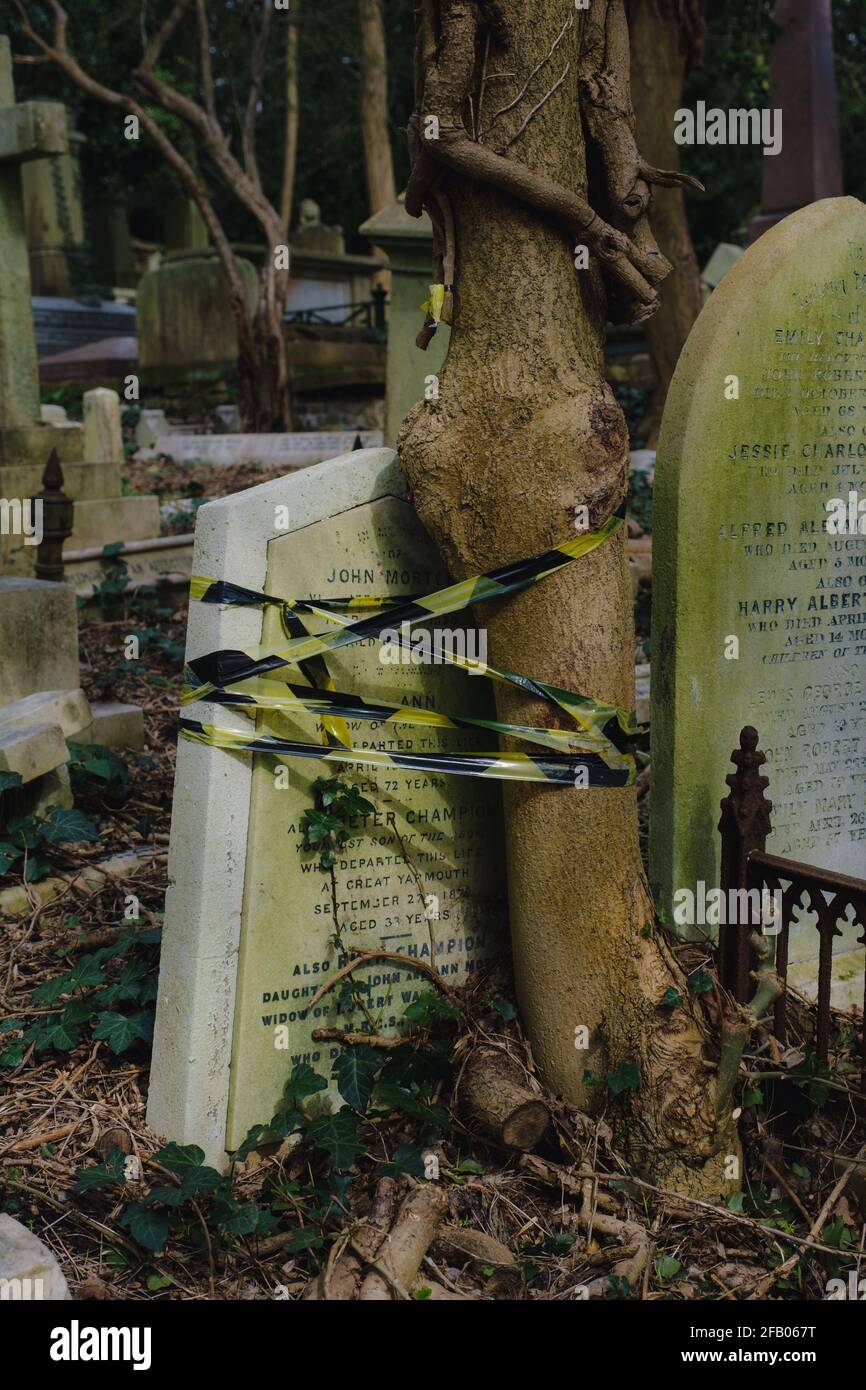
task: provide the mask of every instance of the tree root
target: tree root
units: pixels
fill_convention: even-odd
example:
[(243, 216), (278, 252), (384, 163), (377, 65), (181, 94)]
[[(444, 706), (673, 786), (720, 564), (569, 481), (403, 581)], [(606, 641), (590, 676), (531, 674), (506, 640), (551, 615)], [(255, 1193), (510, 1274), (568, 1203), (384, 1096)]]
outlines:
[(581, 1200), (579, 1219), (586, 1231), (588, 1240), (595, 1232), (619, 1239), (623, 1247), (610, 1256), (605, 1252), (604, 1264), (612, 1259), (611, 1273), (593, 1280), (587, 1285), (589, 1298), (603, 1298), (610, 1293), (611, 1276), (627, 1280), (630, 1289), (635, 1289), (649, 1262), (652, 1249), (652, 1235), (639, 1223), (600, 1211), (599, 1207), (613, 1205), (613, 1199), (597, 1190), (597, 1180), (594, 1174), (581, 1171), (573, 1172), (526, 1153), (520, 1161), (520, 1166), (549, 1186), (560, 1189)]

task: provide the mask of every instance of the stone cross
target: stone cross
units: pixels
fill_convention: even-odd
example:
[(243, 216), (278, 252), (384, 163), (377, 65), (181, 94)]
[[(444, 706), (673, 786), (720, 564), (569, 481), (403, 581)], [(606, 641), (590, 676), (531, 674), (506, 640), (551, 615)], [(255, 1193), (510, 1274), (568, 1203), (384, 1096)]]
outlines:
[(36, 347), (31, 304), (31, 288), (22, 194), (21, 165), (26, 161), (65, 154), (68, 149), (65, 107), (59, 102), (15, 102), (10, 41), (6, 35), (0, 35), (0, 265), (0, 431), (27, 429), (39, 423), (39, 386)]

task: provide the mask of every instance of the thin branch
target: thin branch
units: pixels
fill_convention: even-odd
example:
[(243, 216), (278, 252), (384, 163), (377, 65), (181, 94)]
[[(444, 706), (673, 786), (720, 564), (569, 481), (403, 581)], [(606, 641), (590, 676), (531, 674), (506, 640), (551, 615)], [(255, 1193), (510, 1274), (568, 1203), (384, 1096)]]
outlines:
[(250, 84), (244, 121), (242, 142), (245, 169), (261, 193), (262, 187), (257, 161), (255, 141), (255, 129), (257, 109), (261, 95), (269, 34), (273, 11), (271, 0), (262, 0), (262, 15), (261, 24), (251, 57), (250, 68)]
[(145, 51), (140, 65), (142, 69), (149, 70), (153, 68), (158, 60), (165, 45), (173, 35), (178, 25), (184, 16), (191, 0), (176, 0), (174, 7), (161, 27), (150, 42)]
[(207, 11), (207, 0), (196, 0), (197, 19), (199, 40), (199, 51), (201, 75), (206, 109), (212, 120), (216, 123), (217, 118), (213, 72), (210, 50), (209, 18)]
[(552, 56), (565, 34), (573, 25), (573, 15), (570, 15), (546, 56), (537, 64), (530, 74), (521, 90), (515, 98), (496, 112), (491, 121), (491, 126), (503, 115), (509, 112), (517, 106), (523, 98), (536, 75)]
[(532, 108), (518, 129), (509, 139), (502, 148), (507, 149), (521, 136), (537, 113), (563, 83), (570, 69), (570, 63), (567, 64), (560, 78), (538, 103)]

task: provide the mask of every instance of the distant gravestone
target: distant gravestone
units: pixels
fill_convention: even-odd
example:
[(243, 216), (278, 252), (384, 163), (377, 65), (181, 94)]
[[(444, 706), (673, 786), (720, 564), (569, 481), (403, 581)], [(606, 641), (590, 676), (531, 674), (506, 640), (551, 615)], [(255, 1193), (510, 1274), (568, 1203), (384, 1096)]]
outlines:
[[(349, 947), (392, 950), (432, 963), (453, 985), (494, 962), (503, 943), (502, 864), (498, 790), (495, 784), (445, 774), (289, 759), (287, 786), (278, 785), (275, 759), (227, 751), (181, 739), (178, 753), (164, 938), (148, 1117), (153, 1130), (173, 1140), (199, 1143), (216, 1164), (241, 1143), (251, 1125), (271, 1118), (293, 1064), (303, 1060), (328, 1077), (337, 1048), (310, 1036), (316, 1027), (368, 1028), (369, 1023), (337, 985), (307, 1014), (317, 988), (334, 977)], [(406, 499), (406, 484), (392, 450), (358, 451), (204, 506), (197, 517), (194, 572), (286, 597), (430, 592), (449, 583), (440, 559)], [(478, 713), (489, 708), (487, 684), (446, 666), (396, 666), (381, 664), (376, 639), (346, 647), (326, 660), (337, 689), (447, 713)], [(336, 863), (334, 888), (312, 854), (300, 852), (301, 816), (313, 803), (312, 782), (339, 773), (375, 804)], [(241, 608), (192, 603), (186, 657), (285, 641), (277, 608)], [(352, 977), (368, 985), (367, 1008), (392, 1035), (409, 1003), (430, 985), (398, 962), (383, 960), (359, 968)], [(430, 752), (484, 747), (476, 733), (349, 722), (354, 746)], [(259, 714), (259, 730), (316, 743), (322, 740), (314, 719)], [(188, 717), (248, 732), (251, 722), (238, 712), (202, 703), (185, 708)], [(275, 1046), (280, 1025), (288, 1027), (288, 1049)], [(334, 898), (344, 946), (335, 943)], [(276, 525), (280, 508), (288, 508), (288, 530)]]
[[(652, 767), (651, 876), (669, 913), (674, 890), (719, 883), (719, 803), (742, 725), (759, 729), (774, 810), (768, 852), (862, 876), (866, 847), (866, 536), (855, 527), (836, 534), (826, 504), (866, 494), (866, 206), (847, 197), (812, 204), (772, 228), (733, 266), (709, 300), (688, 339), (669, 392), (658, 449), (653, 506)], [(815, 935), (792, 945), (792, 960), (815, 947)], [(856, 936), (853, 927), (838, 945), (852, 951)]]

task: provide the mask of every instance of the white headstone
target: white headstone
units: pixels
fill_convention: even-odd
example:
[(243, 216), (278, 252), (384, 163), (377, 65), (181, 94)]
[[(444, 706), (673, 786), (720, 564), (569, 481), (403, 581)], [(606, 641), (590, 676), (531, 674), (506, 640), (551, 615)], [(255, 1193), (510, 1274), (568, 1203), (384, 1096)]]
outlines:
[[(287, 787), (278, 787), (274, 759), (222, 750), (181, 739), (177, 763), (165, 927), (148, 1117), (152, 1129), (170, 1139), (201, 1145), (212, 1164), (224, 1165), (226, 1149), (238, 1148), (251, 1124), (269, 1121), (294, 1062), (305, 1059), (327, 1077), (337, 1048), (311, 1039), (313, 1028), (369, 1028), (364, 1016), (338, 1011), (339, 988), (327, 994), (309, 1016), (305, 1012), (316, 990), (338, 967), (330, 874), (319, 869), (316, 856), (301, 852), (301, 815), (314, 804), (311, 785), (319, 777), (341, 775), (378, 807), (338, 859), (335, 874), (338, 917), (346, 947), (395, 950), (434, 963), (453, 985), (493, 962), (503, 941), (502, 872), (498, 787), (494, 783), (439, 774), (290, 759)], [(360, 450), (203, 506), (197, 516), (194, 572), (284, 597), (431, 592), (449, 582), (439, 557), (407, 501), (406, 483), (392, 450)], [(383, 665), (375, 640), (349, 645), (327, 659), (337, 689), (457, 714), (490, 712), (488, 684), (451, 668)], [(284, 645), (278, 608), (222, 607), (193, 602), (190, 612), (187, 660), (222, 650)], [(381, 961), (381, 968), (364, 965), (353, 977), (370, 983), (369, 1008), (384, 1032), (393, 1032), (407, 1004), (430, 986), (403, 965)], [(349, 723), (355, 747), (479, 750), (486, 742), (477, 733)], [(322, 741), (314, 719), (260, 715), (258, 727), (309, 743)], [(186, 708), (187, 717), (249, 733), (252, 723), (240, 712), (201, 703)], [(278, 1026), (288, 1026), (288, 1050), (275, 1047)], [(451, 615), (447, 626), (458, 629), (461, 615)], [(295, 667), (284, 678), (303, 683)]]

